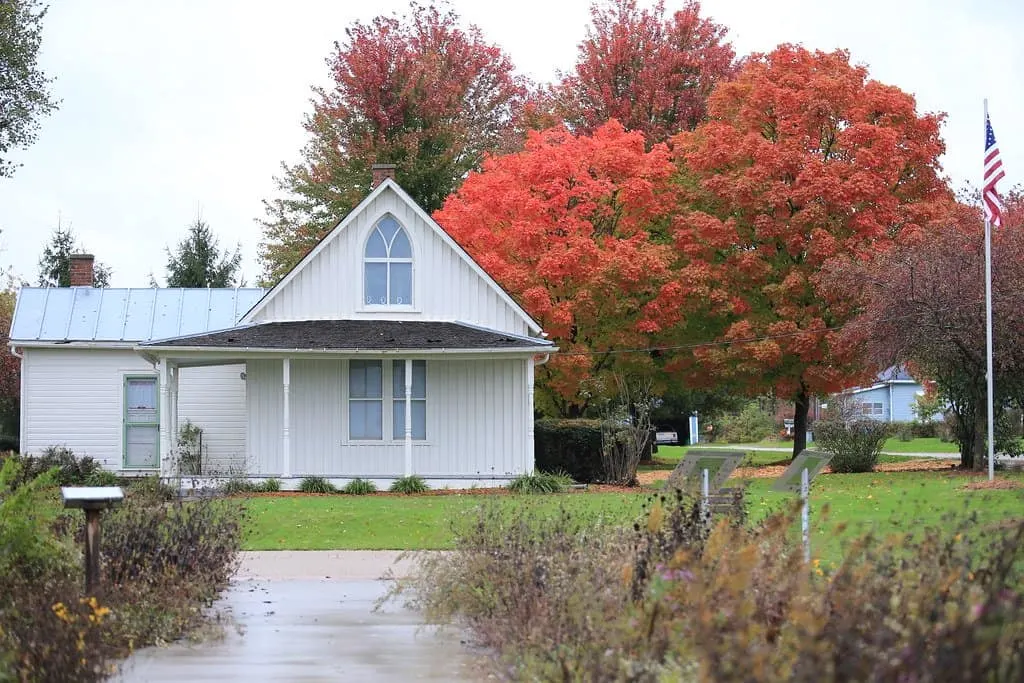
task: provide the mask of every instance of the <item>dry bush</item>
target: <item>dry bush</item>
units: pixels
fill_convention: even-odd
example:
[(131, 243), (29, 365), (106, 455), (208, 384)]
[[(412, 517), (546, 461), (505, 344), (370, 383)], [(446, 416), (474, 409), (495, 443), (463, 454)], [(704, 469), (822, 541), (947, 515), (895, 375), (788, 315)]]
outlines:
[(1024, 554), (1024, 520), (984, 529), (973, 518), (943, 520), (943, 525), (892, 538), (864, 537), (850, 544), (838, 566), (806, 565), (793, 531), (796, 509), (774, 514), (753, 528), (723, 518), (706, 534), (691, 500), (667, 496), (654, 502), (630, 534), (563, 512), (554, 518), (495, 506), (484, 508), (473, 527), (460, 536), (457, 551), (420, 560), (415, 578), (396, 585), (394, 592), (408, 594), (430, 622), (465, 626), (479, 644), (496, 652), (494, 674), (517, 680), (591, 680), (768, 682), (877, 681), (894, 683), (967, 680), (1018, 681), (1024, 677), (1024, 602), (1020, 592)]

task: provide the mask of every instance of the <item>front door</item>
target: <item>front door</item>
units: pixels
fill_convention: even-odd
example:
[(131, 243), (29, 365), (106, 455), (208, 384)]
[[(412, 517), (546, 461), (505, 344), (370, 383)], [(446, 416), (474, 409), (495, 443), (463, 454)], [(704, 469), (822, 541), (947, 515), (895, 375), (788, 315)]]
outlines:
[(157, 381), (155, 377), (125, 377), (124, 427), (124, 460), (125, 468), (159, 468), (159, 416), (157, 406)]

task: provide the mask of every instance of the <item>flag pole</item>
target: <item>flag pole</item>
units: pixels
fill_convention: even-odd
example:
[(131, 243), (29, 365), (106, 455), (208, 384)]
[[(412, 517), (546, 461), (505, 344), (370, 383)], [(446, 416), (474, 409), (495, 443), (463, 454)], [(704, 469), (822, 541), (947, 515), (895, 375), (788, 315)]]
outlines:
[[(985, 289), (986, 311), (986, 347), (987, 407), (987, 440), (988, 478), (991, 482), (994, 478), (994, 393), (992, 299), (991, 270), (991, 223), (986, 213), (985, 224)], [(986, 131), (988, 126), (988, 115), (987, 98), (984, 98), (984, 112)]]

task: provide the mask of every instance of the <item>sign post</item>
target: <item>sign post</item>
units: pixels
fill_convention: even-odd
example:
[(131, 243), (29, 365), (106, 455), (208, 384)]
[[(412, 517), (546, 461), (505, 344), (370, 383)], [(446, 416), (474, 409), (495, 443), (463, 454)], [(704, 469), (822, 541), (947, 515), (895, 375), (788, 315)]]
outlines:
[(699, 442), (699, 423), (697, 411), (695, 411), (690, 415), (688, 424), (689, 426), (689, 445), (697, 445)]
[(809, 522), (810, 516), (809, 489), (810, 483), (816, 475), (820, 473), (832, 458), (832, 454), (819, 451), (803, 450), (793, 461), (773, 485), (772, 490), (780, 492), (799, 492), (801, 499), (801, 531), (805, 562), (810, 562), (811, 555)]
[(85, 586), (87, 595), (94, 595), (100, 581), (100, 547), (101, 541), (100, 514), (103, 509), (119, 505), (123, 499), (123, 490), (119, 487), (62, 487), (61, 492), (65, 508), (80, 508), (84, 510), (86, 518), (85, 551)]

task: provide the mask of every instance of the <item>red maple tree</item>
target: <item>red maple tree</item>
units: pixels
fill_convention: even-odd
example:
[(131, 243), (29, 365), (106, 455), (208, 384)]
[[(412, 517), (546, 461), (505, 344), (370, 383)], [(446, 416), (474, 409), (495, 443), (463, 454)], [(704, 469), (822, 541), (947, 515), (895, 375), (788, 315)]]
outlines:
[(628, 129), (643, 132), (649, 145), (666, 140), (679, 131), (693, 129), (705, 116), (707, 98), (716, 84), (734, 73), (734, 50), (725, 40), (726, 28), (700, 15), (700, 2), (690, 0), (666, 18), (663, 0), (648, 9), (639, 9), (636, 0), (607, 0), (591, 6), (592, 23), (584, 40), (579, 46), (578, 59), (574, 71), (552, 89), (553, 109), (574, 132), (588, 134), (611, 118), (617, 119)]
[(919, 231), (949, 194), (938, 175), (941, 115), (918, 115), (913, 97), (894, 87), (870, 80), (865, 67), (850, 65), (848, 52), (814, 52), (785, 44), (768, 54), (751, 56), (733, 81), (718, 84), (709, 101), (709, 121), (674, 138), (674, 153), (680, 165), (687, 206), (674, 218), (675, 243), (684, 260), (677, 280), (649, 305), (647, 318), (662, 328), (679, 321), (691, 336), (723, 342), (680, 357), (672, 364), (699, 380), (730, 383), (751, 393), (771, 392), (796, 404), (794, 454), (803, 448), (810, 396), (835, 391), (860, 378), (865, 369), (857, 354), (836, 344), (837, 331), (849, 314), (838, 299), (827, 297), (818, 284), (823, 267), (838, 260), (866, 258)]
[(543, 404), (564, 416), (580, 416), (594, 402), (612, 370), (623, 363), (644, 363), (644, 354), (613, 354), (613, 349), (648, 345), (642, 312), (668, 277), (673, 248), (665, 241), (652, 240), (652, 233), (665, 234), (666, 216), (674, 202), (670, 180), (675, 169), (663, 144), (646, 151), (643, 136), (612, 121), (598, 128), (592, 136), (574, 136), (562, 128), (530, 133), (523, 152), (488, 159), (479, 173), (472, 173), (434, 217), (540, 324), (562, 351), (539, 369), (538, 396)]
[(525, 83), (514, 75), (511, 61), (500, 48), (487, 42), (475, 26), (463, 27), (454, 12), (413, 3), (407, 16), (378, 16), (368, 23), (354, 22), (327, 61), (333, 81), (331, 87), (314, 89), (313, 111), (304, 122), (309, 136), (299, 164), (286, 167), (276, 183), (285, 196), (265, 203), (264, 240), (260, 251), (265, 283), (274, 283), (366, 195), (370, 182), (370, 166), (376, 162), (397, 164), (396, 179), (426, 211), (438, 209), (468, 171), (477, 167), (486, 153), (506, 148), (508, 135), (515, 135), (515, 124), (525, 93)]
[(15, 435), (18, 421), (18, 414), (20, 403), (20, 381), (21, 361), (11, 353), (8, 345), (15, 304), (16, 295), (14, 291), (8, 289), (0, 291), (0, 434)]

